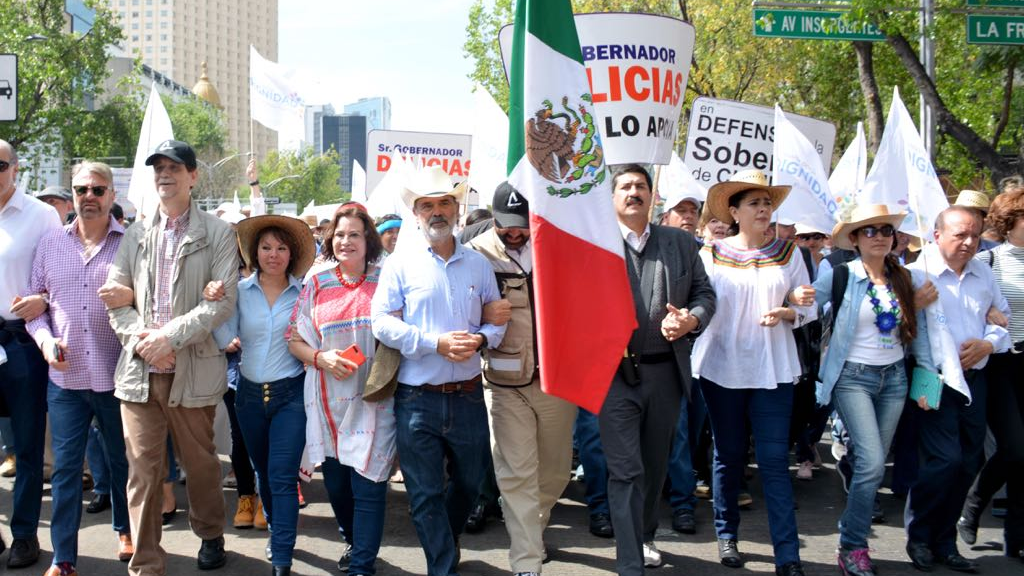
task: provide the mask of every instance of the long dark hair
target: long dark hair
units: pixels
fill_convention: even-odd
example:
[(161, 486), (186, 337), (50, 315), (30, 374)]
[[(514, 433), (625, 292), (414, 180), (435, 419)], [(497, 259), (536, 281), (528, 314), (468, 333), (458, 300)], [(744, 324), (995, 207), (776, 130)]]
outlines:
[(899, 339), (905, 345), (909, 345), (917, 335), (916, 312), (914, 301), (914, 290), (910, 272), (900, 264), (898, 258), (889, 252), (884, 259), (884, 271), (891, 285), (902, 312), (899, 325)]

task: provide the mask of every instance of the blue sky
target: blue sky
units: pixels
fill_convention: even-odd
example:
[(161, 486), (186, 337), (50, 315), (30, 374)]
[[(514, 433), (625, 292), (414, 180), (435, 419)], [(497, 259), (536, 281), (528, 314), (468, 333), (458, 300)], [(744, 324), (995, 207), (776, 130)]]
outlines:
[(462, 52), (471, 0), (387, 0), (383, 1), (343, 0), (290, 0), (279, 5), (279, 62), (287, 66), (304, 69), (319, 77), (339, 113), (344, 104), (362, 97), (388, 96), (392, 104), (392, 129), (421, 131), (469, 133), (472, 127), (472, 82), (466, 77), (472, 66)]

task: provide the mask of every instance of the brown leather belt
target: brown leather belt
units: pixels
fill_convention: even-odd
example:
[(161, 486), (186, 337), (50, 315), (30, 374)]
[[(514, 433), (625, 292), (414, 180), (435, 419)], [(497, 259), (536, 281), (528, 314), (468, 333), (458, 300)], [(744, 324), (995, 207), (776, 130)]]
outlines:
[(467, 380), (440, 384), (426, 384), (420, 385), (424, 390), (441, 393), (453, 393), (460, 392), (469, 393), (474, 392), (477, 386), (481, 384), (481, 376), (479, 375)]

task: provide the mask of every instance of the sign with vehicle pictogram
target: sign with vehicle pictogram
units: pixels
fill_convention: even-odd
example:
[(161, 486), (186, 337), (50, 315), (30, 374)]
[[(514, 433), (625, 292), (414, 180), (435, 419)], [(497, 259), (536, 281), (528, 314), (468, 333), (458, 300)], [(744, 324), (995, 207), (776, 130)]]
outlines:
[(13, 54), (0, 54), (0, 121), (13, 121), (17, 119), (17, 55)]

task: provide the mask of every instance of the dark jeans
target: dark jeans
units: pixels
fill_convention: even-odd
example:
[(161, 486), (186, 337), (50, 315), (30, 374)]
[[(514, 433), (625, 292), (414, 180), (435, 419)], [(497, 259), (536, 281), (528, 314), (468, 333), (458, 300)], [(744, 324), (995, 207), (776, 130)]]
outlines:
[(719, 539), (738, 539), (740, 517), (738, 498), (747, 461), (749, 437), (752, 431), (755, 443), (756, 458), (763, 485), (776, 566), (799, 561), (799, 543), (794, 508), (793, 490), (788, 468), (789, 435), (794, 385), (781, 382), (776, 389), (728, 389), (701, 377), (700, 384), (708, 409), (715, 445), (713, 487), (716, 532)]
[(110, 477), (109, 462), (104, 445), (101, 432), (95, 424), (91, 424), (89, 428), (88, 439), (86, 449), (86, 459), (94, 480), (93, 493), (99, 495), (110, 495)]
[(351, 559), (349, 573), (368, 576), (375, 575), (375, 564), (382, 541), (386, 506), (387, 481), (375, 482), (364, 477), (352, 468), (341, 464), (337, 459), (329, 457), (322, 464), (324, 483), (334, 513), (345, 541), (352, 546)]
[(278, 566), (291, 566), (298, 518), (298, 497), (297, 492), (298, 472), (305, 441), (305, 429), (306, 419), (303, 398), (304, 374), (268, 383), (254, 383), (242, 377), (236, 396), (236, 413), (256, 474), (262, 503), (271, 531), (272, 564)]
[(943, 387), (939, 409), (920, 413), (919, 451), (920, 463), (918, 479), (911, 489), (905, 509), (905, 524), (909, 540), (929, 546), (935, 555), (945, 556), (956, 552), (956, 524), (970, 486), (981, 468), (984, 457), (983, 447), (986, 430), (986, 414), (987, 388), (984, 373), (980, 371), (971, 371), (965, 376), (974, 401), (968, 405), (966, 397), (948, 387)]
[(10, 411), (12, 429), (16, 439), (15, 454), (17, 461), (17, 473), (15, 481), (10, 527), (14, 539), (30, 539), (36, 536), (40, 517), (43, 486), (43, 461), (45, 430), (47, 372), (48, 367), (35, 343), (25, 334), (18, 334), (3, 345), (8, 361), (0, 366), (0, 390)]
[(697, 480), (693, 463), (697, 455), (700, 434), (705, 422), (707, 410), (698, 386), (693, 386), (690, 401), (682, 400), (676, 433), (673, 443), (668, 466), (669, 490), (669, 501), (674, 512), (685, 510), (694, 512), (697, 499), (694, 493), (697, 485)]
[(236, 489), (239, 496), (252, 495), (256, 493), (255, 475), (238, 419), (235, 404), (237, 394), (235, 390), (229, 389), (224, 396), (224, 402), (229, 417), (232, 445), (230, 457), (231, 465), (236, 477), (237, 484)]
[(585, 497), (590, 515), (609, 514), (607, 486), (607, 466), (600, 438), (597, 416), (583, 408), (579, 408), (574, 428), (574, 438), (577, 448), (578, 456), (584, 472)]
[[(428, 576), (445, 576), (457, 574), (456, 557), (457, 541), (478, 494), (490, 453), (488, 418), (481, 385), (470, 392), (442, 393), (400, 383), (395, 394), (396, 435), (400, 465), (408, 491), (414, 524), (426, 558)], [(446, 467), (448, 475), (446, 488)]]
[(82, 510), (82, 466), (92, 420), (96, 417), (106, 451), (110, 456), (110, 492), (112, 503), (113, 529), (120, 534), (130, 534), (127, 499), (128, 464), (120, 412), (120, 401), (114, 397), (113, 392), (99, 393), (88, 390), (66, 390), (50, 382), (48, 386), (48, 403), (51, 420), (52, 447), (53, 451), (51, 540), (54, 548), (53, 563), (66, 562), (77, 564), (78, 539)]

